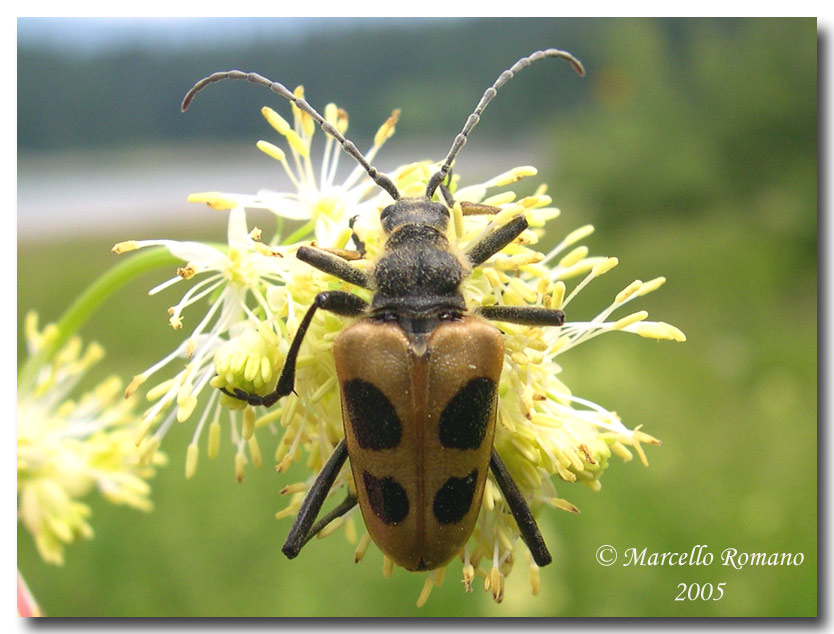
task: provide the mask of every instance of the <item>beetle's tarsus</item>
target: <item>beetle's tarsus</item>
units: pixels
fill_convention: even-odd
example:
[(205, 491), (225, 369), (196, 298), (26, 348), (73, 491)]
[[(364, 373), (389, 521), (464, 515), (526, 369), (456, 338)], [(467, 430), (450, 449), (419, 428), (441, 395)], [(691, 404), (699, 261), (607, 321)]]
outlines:
[(292, 559), (297, 556), (303, 546), (312, 535), (310, 533), (316, 518), (339, 472), (347, 459), (347, 446), (343, 438), (335, 448), (327, 462), (322, 468), (303, 501), (295, 521), (281, 550), (287, 558)]

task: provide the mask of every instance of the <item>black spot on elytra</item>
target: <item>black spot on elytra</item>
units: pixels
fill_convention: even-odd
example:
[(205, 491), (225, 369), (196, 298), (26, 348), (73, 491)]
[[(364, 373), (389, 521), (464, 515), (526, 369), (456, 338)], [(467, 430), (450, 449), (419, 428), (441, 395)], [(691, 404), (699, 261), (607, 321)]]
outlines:
[(450, 477), (440, 488), (434, 497), (433, 510), (435, 517), (440, 524), (450, 524), (458, 522), (465, 516), (471, 507), (478, 473), (477, 468), (464, 478)]
[(491, 379), (482, 377), (470, 380), (449, 402), (444, 409), (439, 420), (439, 433), (440, 441), (444, 447), (462, 449), (476, 449), (480, 447), (484, 437), (493, 412), (495, 391), (495, 384)]
[(380, 518), (385, 524), (396, 524), (402, 521), (408, 515), (409, 509), (408, 497), (404, 488), (391, 477), (377, 478), (367, 472), (362, 471), (362, 475), (371, 508), (376, 516)]
[(397, 447), (400, 443), (402, 432), (402, 426), (395, 410), (389, 399), (376, 387), (370, 383), (359, 379), (353, 379), (348, 381), (343, 385), (343, 389), (348, 417), (358, 443), (362, 449), (380, 450)]

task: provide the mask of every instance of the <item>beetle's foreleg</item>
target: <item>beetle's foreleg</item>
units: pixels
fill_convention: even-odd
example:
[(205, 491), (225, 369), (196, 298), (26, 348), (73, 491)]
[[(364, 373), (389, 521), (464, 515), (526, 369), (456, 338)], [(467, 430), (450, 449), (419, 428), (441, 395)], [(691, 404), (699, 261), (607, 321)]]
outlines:
[(343, 258), (324, 250), (312, 247), (303, 246), (298, 249), (297, 258), (320, 270), (357, 286), (368, 289), (371, 287), (369, 278), (364, 272), (351, 265)]
[(537, 566), (544, 566), (551, 563), (552, 559), (534, 518), (522, 495), (494, 448), (491, 455), (490, 466), (494, 477), (509, 507), (518, 526), (523, 540), (527, 546)]
[[(296, 557), (305, 543), (328, 523), (351, 508), (356, 502), (345, 508), (339, 514), (331, 517), (332, 513), (325, 517), (326, 523), (313, 527), (314, 522), (332, 486), (348, 455), (345, 441), (343, 438), (336, 447), (325, 465), (324, 465), (302, 503), (295, 521), (282, 548), (282, 552), (290, 559)], [(345, 505), (350, 496), (337, 509)]]
[(474, 244), (467, 253), (467, 257), (473, 267), (480, 265), (493, 255), (500, 251), (517, 237), (528, 227), (528, 223), (523, 215), (518, 215), (505, 225), (490, 233)]
[(473, 312), (489, 320), (510, 322), (523, 325), (538, 326), (560, 326), (564, 324), (565, 315), (562, 310), (535, 306), (496, 306), (481, 306)]
[(317, 294), (312, 304), (303, 318), (293, 339), (286, 357), (282, 371), (275, 388), (272, 392), (263, 396), (249, 393), (239, 389), (234, 389), (233, 393), (223, 388), (223, 392), (240, 400), (244, 400), (251, 405), (262, 405), (268, 407), (274, 404), (281, 398), (290, 394), (294, 389), (295, 372), (297, 358), (302, 341), (316, 312), (320, 308), (339, 315), (351, 317), (363, 314), (368, 307), (368, 303), (360, 297), (344, 291), (325, 291)]

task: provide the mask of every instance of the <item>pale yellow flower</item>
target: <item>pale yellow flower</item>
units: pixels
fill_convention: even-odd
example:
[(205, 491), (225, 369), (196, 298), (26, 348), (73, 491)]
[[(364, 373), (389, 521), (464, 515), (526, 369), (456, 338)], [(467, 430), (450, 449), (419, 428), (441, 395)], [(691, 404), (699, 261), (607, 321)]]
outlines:
[[(666, 323), (649, 321), (645, 311), (614, 315), (625, 305), (662, 285), (663, 278), (629, 284), (608, 306), (585, 322), (571, 312), (570, 303), (587, 284), (616, 267), (617, 259), (592, 256), (580, 242), (594, 230), (589, 225), (571, 231), (546, 254), (535, 248), (559, 214), (543, 186), (520, 199), (509, 186), (537, 174), (534, 167), (522, 166), (481, 183), (462, 186), (463, 178), (456, 172), (450, 185), (457, 202), (479, 203), (500, 209), (496, 214), (464, 215), (460, 204), (454, 205), (448, 236), (454, 251), (461, 251), (521, 213), (530, 225), (519, 238), (474, 271), (461, 288), (469, 310), (492, 305), (564, 308), (568, 319), (562, 327), (536, 327), (500, 323), (505, 340), (504, 370), (500, 384), (495, 446), (534, 514), (546, 506), (574, 513), (579, 511), (556, 489), (577, 481), (597, 489), (612, 453), (629, 460), (632, 449), (646, 462), (642, 446), (659, 442), (638, 429), (627, 428), (613, 412), (576, 395), (559, 379), (561, 354), (600, 334), (620, 331), (657, 339), (684, 340), (683, 333)], [(258, 235), (235, 260), (242, 262), (257, 252), (268, 259), (251, 275), (239, 274), (226, 260), (202, 266), (195, 255), (181, 278), (190, 280), (213, 270), (216, 280), (210, 314), (220, 302), (233, 306), (222, 326), (209, 329), (210, 345), (193, 337), (187, 356), (200, 359), (199, 368), (190, 360), (185, 372), (151, 390), (150, 396), (162, 399), (149, 412), (159, 415), (176, 401), (177, 405), (157, 429), (155, 438), (176, 418), (184, 420), (195, 411), (197, 393), (206, 386), (264, 395), (273, 389), (293, 335), (317, 293), (330, 289), (347, 289), (369, 300), (372, 295), (298, 261), (293, 255), (299, 245), (312, 243), (302, 238), (278, 247), (264, 247)], [(309, 469), (304, 480), (287, 484), (282, 491), (290, 499), (276, 517), (294, 517), (323, 464), (343, 437), (340, 394), (331, 348), (346, 320), (321, 310), (309, 326), (298, 358), (294, 392), (269, 409), (253, 407), (210, 389), (188, 453), (186, 472), (192, 476), (196, 468), (200, 433), (209, 420), (207, 455), (217, 456), (223, 413), (230, 417), (238, 478), (246, 461), (261, 464), (260, 429), (281, 435), (272, 456), (280, 472), (299, 460)], [(297, 191), (290, 194), (260, 193), (253, 195), (206, 193), (192, 198), (243, 216), (243, 207), (266, 207), (283, 217), (307, 221), (310, 236), (322, 247), (348, 248), (353, 229), (366, 248), (365, 256), (352, 264), (368, 272), (385, 242), (378, 213), (389, 200), (359, 167), (340, 187), (333, 184), (338, 146), (327, 137), (321, 177), (316, 179), (310, 158), (314, 124), (295, 110), (294, 127), (269, 109), (263, 114), (289, 145), (292, 165), (282, 149), (263, 141), (258, 147), (282, 164)], [(473, 536), (460, 552), (465, 589), (470, 590), (479, 574), (496, 602), (504, 598), (505, 580), (517, 562), (528, 560), (531, 589), (536, 594), (541, 583), (538, 568), (529, 557), (500, 489), (490, 475)], [(439, 165), (424, 161), (403, 166), (388, 174), (402, 197), (423, 196), (427, 182)], [(349, 541), (356, 544), (354, 558), (361, 561), (371, 543), (355, 507), (321, 531), (321, 538), (343, 528)], [(417, 604), (423, 604), (445, 577), (445, 568), (429, 572)], [(337, 476), (330, 495), (340, 500), (354, 484), (348, 467)], [(380, 129), (368, 160), (394, 129), (395, 116)], [(347, 124), (334, 105), (324, 117), (335, 126)], [(180, 306), (193, 304), (198, 294), (191, 290)], [(395, 565), (386, 557), (383, 571), (388, 577)], [(173, 356), (151, 369), (160, 370)], [(267, 244), (281, 244), (279, 235)]]
[[(18, 514), (25, 527), (32, 535), (41, 557), (49, 563), (63, 564), (65, 546), (79, 538), (90, 538), (94, 533), (88, 520), (92, 510), (82, 501), (93, 488), (112, 503), (128, 505), (146, 511), (151, 509), (150, 488), (146, 481), (153, 473), (152, 466), (141, 464), (134, 441), (135, 399), (123, 399), (123, 386), (117, 378), (111, 377), (90, 391), (74, 397), (76, 385), (91, 366), (100, 360), (105, 351), (95, 343), (83, 348), (79, 338), (72, 338), (49, 363), (36, 370), (32, 383), (21, 383), (18, 388), (17, 419), (17, 468)], [(27, 316), (25, 327), (29, 354), (34, 355), (57, 334), (51, 325), (38, 332), (35, 314)], [(164, 459), (159, 454), (153, 463), (158, 464)]]

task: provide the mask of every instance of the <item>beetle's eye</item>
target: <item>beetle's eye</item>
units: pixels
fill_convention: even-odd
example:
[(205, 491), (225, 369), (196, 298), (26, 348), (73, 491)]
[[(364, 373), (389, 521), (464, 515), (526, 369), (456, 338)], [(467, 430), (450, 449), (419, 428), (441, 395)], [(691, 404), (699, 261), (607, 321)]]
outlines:
[(384, 220), (389, 216), (390, 216), (393, 210), (393, 205), (390, 205), (383, 209), (383, 210), (380, 215), (380, 220)]

